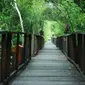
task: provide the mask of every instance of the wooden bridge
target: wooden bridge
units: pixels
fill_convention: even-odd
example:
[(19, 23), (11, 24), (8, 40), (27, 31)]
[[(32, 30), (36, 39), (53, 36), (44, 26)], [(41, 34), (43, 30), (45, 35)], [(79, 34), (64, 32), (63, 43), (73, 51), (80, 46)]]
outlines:
[(39, 54), (35, 57), (33, 57), (31, 61), (24, 71), (23, 71), (18, 75), (17, 76), (11, 83), (10, 85), (84, 85), (85, 83), (84, 84), (83, 79), (81, 75), (77, 70), (73, 64), (68, 61), (64, 54), (49, 41), (50, 42), (47, 42), (42, 50), (40, 50)]
[[(10, 85), (85, 85), (85, 81), (84, 76), (81, 72), (76, 63), (73, 63), (69, 58), (68, 59), (64, 53), (65, 52), (67, 52), (67, 36), (58, 38), (56, 43), (58, 47), (55, 45), (50, 41), (46, 42), (44, 46), (43, 48), (43, 46), (44, 42), (43, 37), (38, 35), (34, 35), (34, 39), (32, 42), (32, 36), (28, 34), (28, 35), (24, 33), (1, 33), (2, 38), (1, 42), (2, 40), (1, 46), (3, 46), (1, 50), (1, 62), (0, 66), (1, 70), (0, 72), (1, 78), (0, 76), (1, 84), (5, 85), (9, 84)], [(16, 50), (17, 50), (14, 54), (10, 54), (11, 52), (11, 46), (9, 46), (11, 43), (12, 38), (15, 34), (17, 37), (16, 42), (17, 40), (16, 47), (17, 47)], [(23, 51), (21, 48), (21, 52), (19, 57), (20, 48), (18, 47), (20, 43), (19, 44), (20, 35), (24, 34), (24, 46)], [(35, 42), (33, 46), (32, 48), (31, 45), (34, 41)], [(63, 45), (62, 45), (63, 44), (58, 42), (63, 42), (63, 39), (64, 41)], [(12, 59), (11, 59), (10, 59), (10, 55), (12, 55)], [(3, 43), (3, 42), (10, 42), (8, 43)], [(64, 49), (64, 51), (61, 49), (62, 48)], [(9, 59), (10, 61), (11, 60), (11, 65), (10, 63)], [(6, 61), (7, 62), (2, 62), (2, 61)], [(72, 43), (71, 41), (71, 45), (72, 47)], [(70, 53), (70, 49), (69, 52), (67, 53)], [(29, 42), (29, 43), (26, 42), (30, 41)], [(5, 60), (7, 59), (8, 61)], [(70, 40), (69, 38), (68, 40)], [(60, 46), (64, 46), (62, 47)], [(6, 40), (7, 38), (7, 41)], [(69, 46), (69, 43), (68, 44)], [(15, 54), (17, 55), (14, 55)], [(32, 56), (34, 57), (31, 57)]]

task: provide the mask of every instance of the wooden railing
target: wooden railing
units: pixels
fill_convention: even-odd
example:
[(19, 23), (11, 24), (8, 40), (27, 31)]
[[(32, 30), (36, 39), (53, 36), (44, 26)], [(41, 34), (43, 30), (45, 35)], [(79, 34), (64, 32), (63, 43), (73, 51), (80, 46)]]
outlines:
[[(33, 55), (31, 54), (32, 48), (32, 35), (30, 34), (19, 32), (0, 32), (0, 84), (2, 84), (6, 85), (20, 70), (28, 64), (31, 59), (31, 55)], [(34, 52), (33, 53), (35, 56), (35, 52), (37, 54), (39, 50), (43, 47), (44, 43), (44, 38), (42, 36), (38, 35), (34, 35), (36, 38), (33, 43), (34, 45), (33, 50), (34, 48)], [(22, 46), (21, 42), (22, 44), (22, 38), (21, 40), (22, 36), (24, 40), (23, 44), (24, 43)]]
[(85, 74), (85, 34), (81, 33), (77, 33), (75, 34), (71, 34), (59, 37), (56, 38), (56, 46), (59, 47), (60, 50), (64, 52), (64, 54), (70, 58), (80, 67), (81, 71)]

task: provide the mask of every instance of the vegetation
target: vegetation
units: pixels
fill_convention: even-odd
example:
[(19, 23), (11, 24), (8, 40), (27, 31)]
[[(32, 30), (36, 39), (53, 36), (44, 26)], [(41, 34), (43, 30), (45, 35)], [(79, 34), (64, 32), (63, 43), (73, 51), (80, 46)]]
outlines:
[(48, 40), (49, 37), (53, 35), (58, 36), (60, 36), (64, 34), (65, 33), (80, 32), (80, 31), (83, 32), (85, 31), (85, 0), (0, 0), (0, 30), (3, 31), (3, 30), (8, 31), (20, 31), (25, 32), (23, 31), (30, 33), (36, 34), (40, 34), (41, 29), (43, 32), (44, 30), (44, 35), (46, 40)]

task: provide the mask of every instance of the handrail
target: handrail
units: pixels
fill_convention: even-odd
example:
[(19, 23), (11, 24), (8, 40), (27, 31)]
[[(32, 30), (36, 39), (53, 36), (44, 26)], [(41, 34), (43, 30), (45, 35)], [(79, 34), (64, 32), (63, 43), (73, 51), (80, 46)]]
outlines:
[[(5, 85), (8, 83), (9, 83), (10, 80), (24, 67), (28, 64), (31, 59), (31, 54), (32, 46), (31, 48), (32, 44), (32, 35), (27, 33), (21, 32), (14, 32), (0, 31), (0, 37), (1, 35), (0, 40), (0, 48), (1, 46), (0, 55), (1, 53), (0, 58), (0, 84), (3, 83)], [(44, 38), (41, 36), (38, 37), (40, 38), (39, 41), (37, 35), (34, 36), (38, 39), (37, 40), (36, 44), (37, 48), (36, 50), (39, 51), (39, 46), (41, 46), (41, 48), (44, 44)], [(22, 47), (21, 42), (20, 40), (22, 35), (24, 35), (24, 44)], [(43, 43), (41, 44), (37, 43), (39, 42)], [(34, 39), (34, 41), (33, 44), (35, 41)]]
[(74, 33), (66, 35), (59, 37), (56, 38), (56, 46), (59, 47), (60, 50), (62, 51), (70, 58), (78, 65), (83, 73), (84, 75), (85, 73), (85, 65), (84, 67), (85, 63), (85, 33), (75, 32), (77, 33)]

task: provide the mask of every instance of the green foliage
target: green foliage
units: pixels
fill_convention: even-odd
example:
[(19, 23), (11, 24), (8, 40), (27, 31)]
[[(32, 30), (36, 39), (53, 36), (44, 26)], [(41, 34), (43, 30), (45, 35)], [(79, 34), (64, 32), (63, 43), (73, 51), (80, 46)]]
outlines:
[(43, 18), (42, 14), (45, 8), (44, 5), (45, 2), (40, 0), (18, 0), (18, 5), (20, 9), (22, 16), (24, 24), (24, 27), (26, 32), (35, 33), (39, 33), (40, 29), (43, 29), (41, 28), (43, 23)]
[[(57, 0), (59, 1), (49, 0), (45, 0), (47, 4), (47, 7), (43, 13), (44, 19), (46, 20), (53, 21), (51, 22), (55, 21), (55, 25), (54, 22), (52, 25), (51, 23), (52, 32), (53, 34), (59, 36), (64, 34), (65, 33), (70, 32), (85, 31), (85, 18), (84, 7), (85, 9), (84, 5), (85, 5), (83, 2), (85, 2), (85, 1), (81, 0), (80, 5), (79, 7), (75, 2), (74, 4), (74, 0), (59, 0), (61, 1)], [(49, 6), (50, 4), (52, 5), (53, 3), (53, 6)]]
[(58, 18), (59, 14), (59, 10), (58, 10), (55, 8), (51, 8), (47, 7), (43, 13), (43, 17), (46, 21), (46, 19), (49, 20), (57, 21), (57, 20), (59, 17)]
[(85, 32), (85, 13), (81, 13), (78, 19), (79, 21), (79, 25), (78, 23), (77, 29), (82, 32)]
[(81, 6), (82, 12), (85, 12), (85, 0), (74, 0), (75, 4), (76, 2), (80, 8)]
[(52, 24), (51, 26), (52, 22), (52, 21), (45, 20), (44, 23), (44, 37), (45, 41), (49, 41), (48, 40), (51, 36), (51, 28)]
[[(65, 24), (63, 22), (59, 21), (55, 22), (53, 22), (52, 25), (51, 32), (52, 30), (52, 35), (56, 36), (60, 36), (64, 34), (64, 30)], [(61, 23), (61, 24), (60, 25), (60, 23)]]
[[(35, 34), (39, 34), (39, 33), (44, 27), (44, 32), (46, 39), (47, 41), (47, 37), (46, 36), (48, 36), (52, 35), (52, 33), (57, 36), (59, 36), (65, 33), (66, 32), (76, 32), (80, 30), (81, 31), (85, 31), (85, 2), (84, 0), (80, 0), (78, 3), (78, 0), (17, 0), (18, 7), (20, 11), (23, 21), (24, 27), (25, 32), (33, 33)], [(14, 5), (14, 0), (0, 0), (0, 30), (15, 31), (21, 31), (20, 22), (19, 17), (16, 11), (13, 7)], [(49, 29), (49, 33), (48, 31)], [(45, 29), (46, 28), (48, 29)]]
[[(55, 22), (57, 21), (53, 21), (45, 20), (44, 23), (44, 33), (45, 41), (49, 41), (47, 40), (53, 36), (51, 35), (58, 36), (64, 35), (64, 30), (65, 24), (63, 22), (59, 21)], [(60, 23), (61, 23), (61, 24), (60, 25)]]
[(30, 10), (30, 9), (32, 5), (32, 0), (17, 0), (17, 3), (21, 13), (23, 19), (24, 29), (26, 32), (31, 32), (31, 24), (32, 26), (30, 18), (31, 17)]
[(70, 28), (69, 31), (74, 32), (76, 32), (77, 24), (78, 26), (78, 20), (79, 22), (78, 18), (80, 14), (81, 9), (77, 6), (79, 5), (77, 5), (72, 1), (74, 0), (62, 0), (62, 2), (57, 6), (61, 12), (59, 15), (60, 19), (65, 23), (69, 25)]
[(12, 6), (13, 0), (4, 0), (0, 1), (1, 8), (0, 9), (0, 30), (14, 31), (20, 31), (19, 17), (18, 17), (17, 13)]

